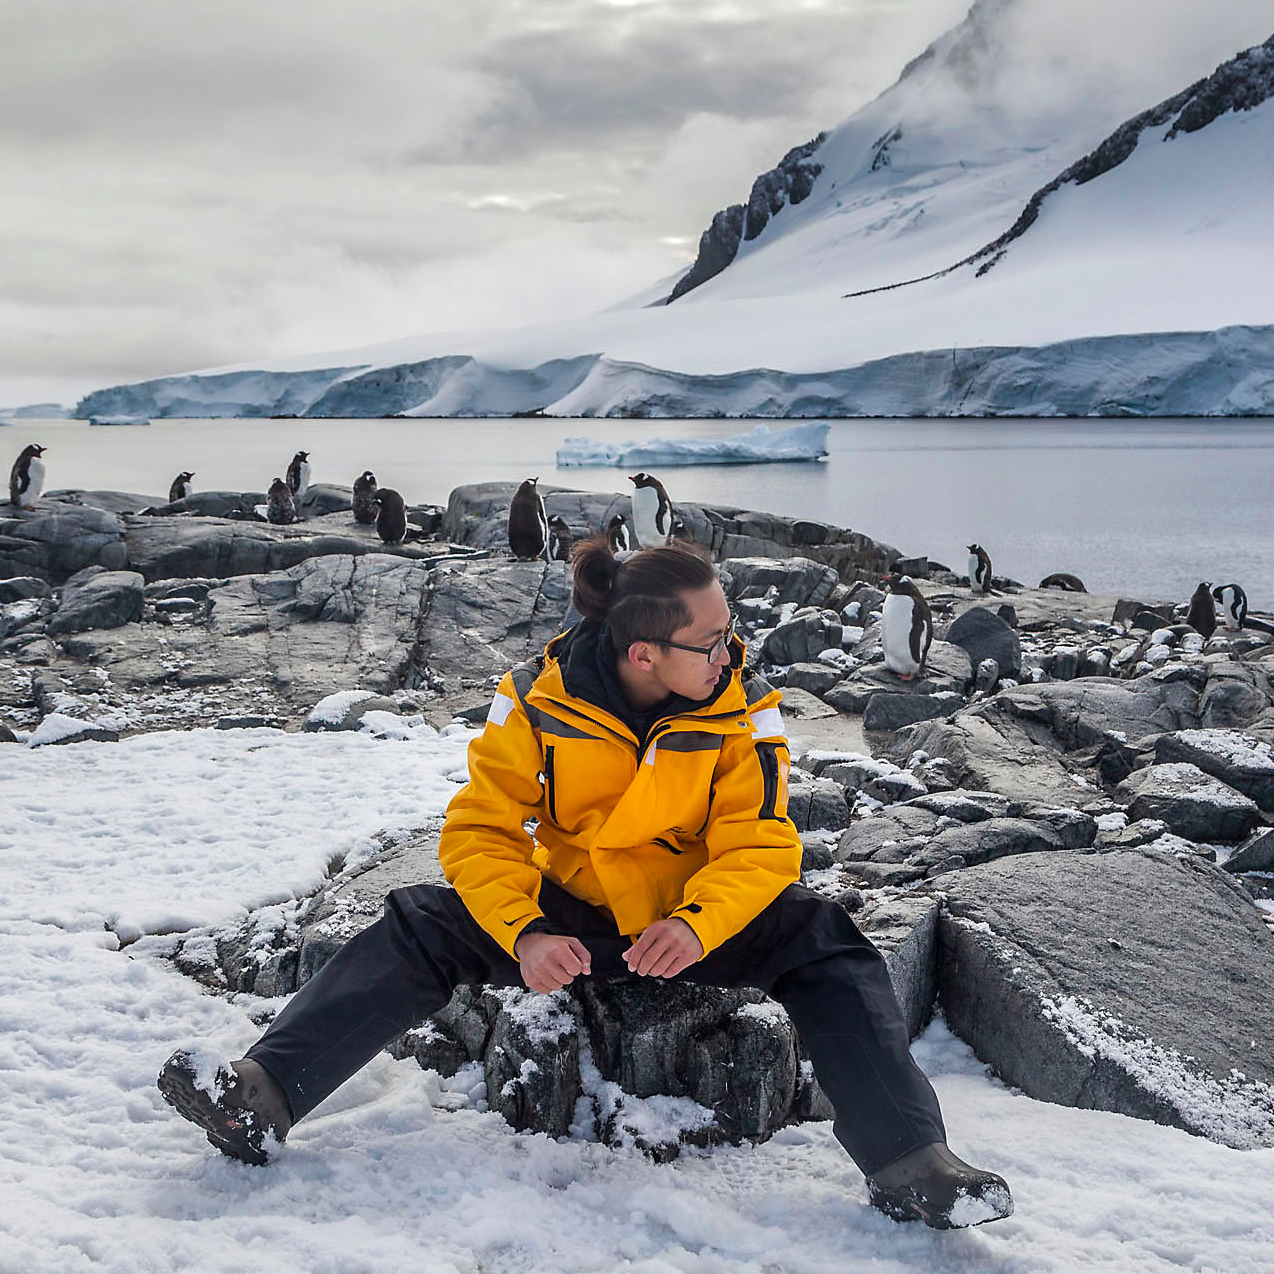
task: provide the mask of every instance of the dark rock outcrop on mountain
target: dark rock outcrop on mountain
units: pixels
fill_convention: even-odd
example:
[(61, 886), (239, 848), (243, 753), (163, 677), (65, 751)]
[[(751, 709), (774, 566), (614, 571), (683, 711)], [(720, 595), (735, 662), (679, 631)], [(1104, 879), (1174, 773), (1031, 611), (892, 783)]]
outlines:
[(812, 157), (828, 136), (823, 131), (810, 141), (789, 151), (777, 166), (756, 178), (746, 205), (732, 205), (717, 213), (701, 237), (698, 255), (690, 271), (677, 282), (668, 299), (669, 304), (722, 271), (733, 261), (741, 242), (754, 240), (762, 233), (772, 217), (788, 204), (798, 205), (808, 197), (823, 166)]

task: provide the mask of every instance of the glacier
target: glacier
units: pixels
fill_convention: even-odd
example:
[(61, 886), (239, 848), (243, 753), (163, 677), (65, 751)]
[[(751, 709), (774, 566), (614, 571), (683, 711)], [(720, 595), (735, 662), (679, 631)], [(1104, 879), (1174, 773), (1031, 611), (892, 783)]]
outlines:
[(776, 431), (761, 423), (751, 433), (716, 439), (673, 439), (657, 438), (613, 444), (583, 437), (568, 437), (555, 454), (558, 467), (657, 467), (715, 464), (744, 464), (813, 461), (826, 457), (829, 426), (825, 424), (807, 424)]

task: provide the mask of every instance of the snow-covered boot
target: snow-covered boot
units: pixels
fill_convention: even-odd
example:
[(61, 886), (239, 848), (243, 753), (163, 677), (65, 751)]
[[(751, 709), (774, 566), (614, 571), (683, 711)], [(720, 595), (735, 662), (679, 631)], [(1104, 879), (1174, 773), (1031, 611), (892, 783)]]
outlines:
[(1008, 1217), (1013, 1213), (1013, 1202), (1007, 1183), (997, 1174), (975, 1168), (960, 1159), (942, 1142), (922, 1146), (897, 1159), (868, 1178), (869, 1197), (874, 1206), (898, 1221), (919, 1220), (936, 1229), (962, 1228)]
[(224, 1064), (212, 1054), (201, 1051), (177, 1050), (163, 1066), (156, 1082), (163, 1097), (179, 1114), (205, 1130), (209, 1142), (223, 1153), (253, 1165), (265, 1165), (287, 1136), (292, 1123), (290, 1105), (282, 1088), (259, 1063), (246, 1059)]

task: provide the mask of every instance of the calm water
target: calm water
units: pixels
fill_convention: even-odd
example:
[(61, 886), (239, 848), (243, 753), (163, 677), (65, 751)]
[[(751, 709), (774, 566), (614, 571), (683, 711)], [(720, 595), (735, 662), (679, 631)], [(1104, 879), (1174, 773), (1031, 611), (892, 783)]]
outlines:
[[(977, 540), (990, 551), (996, 571), (1032, 583), (1058, 569), (1078, 574), (1093, 592), (1136, 592), (1185, 600), (1199, 580), (1242, 582), (1254, 608), (1274, 608), (1274, 421), (832, 421), (828, 460), (820, 463), (672, 468), (661, 473), (672, 498), (733, 505), (839, 524), (964, 570), (965, 544)], [(639, 437), (716, 437), (749, 431), (749, 421), (395, 420), (172, 420), (141, 427), (90, 427), (84, 422), (21, 422), (0, 428), (0, 459), (14, 455), (30, 440), (47, 445), (48, 486), (119, 489), (161, 499), (177, 471), (193, 469), (196, 488), (265, 489), (299, 447), (310, 451), (314, 480), (349, 484), (366, 467), (412, 502), (444, 503), (452, 487), (469, 482), (539, 476), (542, 482), (596, 491), (629, 491), (624, 469), (556, 469), (553, 453), (567, 436), (581, 435), (613, 441)]]

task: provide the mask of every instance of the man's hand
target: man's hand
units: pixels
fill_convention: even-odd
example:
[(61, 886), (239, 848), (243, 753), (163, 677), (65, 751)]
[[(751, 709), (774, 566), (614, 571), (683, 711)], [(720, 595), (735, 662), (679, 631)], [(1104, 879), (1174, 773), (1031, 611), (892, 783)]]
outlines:
[(522, 978), (529, 989), (541, 993), (548, 993), (565, 987), (578, 975), (591, 973), (591, 956), (586, 947), (575, 937), (535, 932), (520, 935), (515, 945), (515, 954), (519, 961)]
[(704, 948), (689, 924), (680, 918), (674, 917), (658, 921), (649, 926), (623, 956), (631, 971), (640, 975), (667, 978), (674, 976), (703, 956)]

